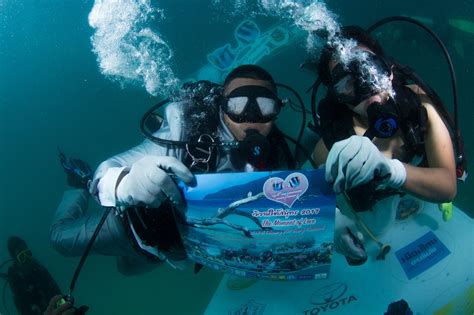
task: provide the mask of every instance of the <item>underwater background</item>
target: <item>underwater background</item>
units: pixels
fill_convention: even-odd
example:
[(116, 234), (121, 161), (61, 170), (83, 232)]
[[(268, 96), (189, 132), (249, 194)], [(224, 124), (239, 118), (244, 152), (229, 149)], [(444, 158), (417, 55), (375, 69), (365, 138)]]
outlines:
[[(6, 241), (10, 235), (18, 235), (27, 241), (35, 257), (48, 268), (65, 293), (79, 259), (62, 257), (49, 246), (49, 229), (54, 212), (67, 186), (64, 173), (58, 161), (58, 146), (69, 156), (81, 158), (95, 167), (102, 161), (143, 141), (139, 128), (140, 118), (147, 109), (165, 97), (165, 88), (173, 87), (174, 78), (186, 79), (207, 63), (206, 55), (227, 43), (235, 44), (234, 29), (243, 20), (250, 19), (256, 22), (263, 31), (282, 20), (274, 16), (262, 16), (254, 11), (255, 1), (177, 0), (147, 1), (90, 1), (0, 0), (0, 262), (8, 259)], [(222, 276), (219, 272), (205, 268), (196, 276), (191, 269), (179, 273), (164, 265), (150, 273), (134, 277), (123, 277), (116, 269), (114, 257), (90, 256), (76, 286), (75, 296), (78, 304), (87, 304), (92, 308), (87, 314), (202, 314)], [(468, 159), (474, 157), (472, 124), (474, 120), (474, 112), (472, 91), (474, 64), (474, 1), (407, 1), (335, 1), (326, 1), (327, 7), (342, 25), (357, 24), (366, 27), (384, 17), (403, 14), (428, 19), (451, 53), (457, 76), (459, 103), (459, 119)], [(448, 108), (452, 111), (452, 97), (448, 67), (439, 49), (427, 34), (411, 25), (394, 24), (380, 28), (377, 34), (389, 55), (413, 68), (438, 92)], [(118, 36), (121, 24), (114, 24), (114, 17), (130, 22), (134, 16), (127, 16), (139, 3), (150, 3), (152, 8), (160, 8), (148, 17), (138, 17), (132, 25), (156, 32), (165, 43), (166, 49), (158, 48), (156, 58), (167, 62), (132, 64), (138, 59), (146, 59), (144, 51), (125, 50), (118, 65), (100, 58), (113, 52), (114, 42), (100, 42), (99, 33)], [(304, 93), (315, 80), (314, 74), (299, 67), (310, 56), (306, 49), (306, 39), (302, 37), (258, 62), (279, 82), (288, 84), (300, 92), (309, 108), (309, 95)], [(474, 182), (468, 178), (467, 183), (459, 184), (455, 205), (474, 217), (473, 198)], [(299, 129), (300, 115), (286, 108), (276, 124), (295, 138)], [(8, 288), (5, 299), (11, 314), (15, 313)], [(448, 23), (455, 19), (469, 22), (453, 26)], [(90, 211), (102, 211), (91, 202)], [(0, 314), (6, 314), (5, 306), (0, 302)], [(156, 72), (147, 73), (146, 67), (156, 67)], [(174, 56), (163, 56), (169, 48)], [(143, 70), (137, 77), (137, 68)]]

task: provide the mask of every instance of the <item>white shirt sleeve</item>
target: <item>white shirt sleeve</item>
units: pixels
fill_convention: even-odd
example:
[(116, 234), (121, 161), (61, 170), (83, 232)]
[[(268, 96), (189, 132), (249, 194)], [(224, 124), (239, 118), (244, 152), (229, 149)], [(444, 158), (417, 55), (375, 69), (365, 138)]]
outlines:
[[(133, 164), (142, 158), (148, 155), (159, 156), (173, 156), (180, 159), (180, 149), (175, 147), (163, 145), (147, 139), (139, 145), (134, 147), (129, 150), (114, 156), (101, 163), (94, 174), (94, 178), (89, 188), (91, 195), (95, 197), (102, 206), (116, 206), (115, 192), (121, 173), (128, 171)], [(180, 140), (183, 132), (182, 123), (182, 112), (180, 109), (181, 103), (170, 103), (165, 110), (165, 116), (161, 128), (153, 134), (156, 137), (169, 140)]]

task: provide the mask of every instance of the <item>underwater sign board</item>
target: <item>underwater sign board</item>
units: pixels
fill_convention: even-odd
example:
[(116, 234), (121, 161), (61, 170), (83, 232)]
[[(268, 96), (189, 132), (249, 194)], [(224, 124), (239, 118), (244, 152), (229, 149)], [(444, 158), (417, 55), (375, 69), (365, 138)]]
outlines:
[(200, 264), (219, 270), (244, 277), (279, 280), (295, 280), (328, 278), (332, 255), (335, 214), (335, 196), (330, 186), (325, 182), (323, 170), (300, 170), (298, 171), (284, 171), (208, 174), (196, 175), (196, 184), (192, 187), (180, 184), (187, 202), (187, 209), (178, 221), (178, 226), (189, 258)]
[[(353, 267), (349, 266), (345, 257), (334, 250), (331, 262), (331, 273), (328, 278), (315, 281), (255, 281), (252, 285), (243, 287), (232, 286), (232, 277), (225, 275), (208, 306), (205, 315), (233, 315), (248, 314), (271, 315), (275, 314), (296, 315), (366, 314), (392, 314), (387, 311), (389, 305), (402, 299), (406, 301), (415, 315), (474, 315), (474, 220), (454, 206), (452, 219), (448, 222), (444, 221), (438, 205), (426, 202), (418, 211), (407, 217), (396, 220), (391, 229), (379, 236), (380, 242), (391, 245), (392, 251), (382, 260), (377, 260), (376, 256), (380, 253), (380, 246), (368, 237), (365, 246), (369, 258), (365, 264)], [(398, 257), (397, 251), (404, 253), (401, 257), (418, 272), (422, 270), (419, 274), (409, 279)], [(446, 257), (447, 252), (441, 249), (444, 245), (450, 252)], [(436, 253), (432, 250), (436, 245)]]
[(412, 242), (406, 246), (395, 252), (395, 254), (408, 278), (411, 279), (417, 276), (450, 254), (450, 252), (447, 248), (432, 231), (426, 232), (426, 234)]
[(262, 60), (269, 56), (273, 56), (285, 48), (291, 47), (291, 43), (295, 42), (306, 37), (306, 33), (296, 26), (285, 23), (279, 23), (270, 27), (263, 32), (254, 20), (245, 19), (234, 29), (234, 38), (224, 45), (215, 49), (207, 55), (207, 62), (198, 70), (184, 81), (207, 80), (217, 83), (222, 83), (230, 71), (239, 66), (245, 64), (257, 64)]

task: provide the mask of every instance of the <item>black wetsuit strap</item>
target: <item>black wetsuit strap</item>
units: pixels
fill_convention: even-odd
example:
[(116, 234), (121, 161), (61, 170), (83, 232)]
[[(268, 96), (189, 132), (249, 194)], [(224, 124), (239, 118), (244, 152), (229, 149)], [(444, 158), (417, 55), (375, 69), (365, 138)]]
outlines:
[(411, 155), (425, 155), (424, 149), (425, 141), (425, 137), (427, 126), (427, 112), (425, 107), (421, 103), (419, 96), (414, 93), (411, 89), (405, 86), (395, 87), (396, 95), (396, 102), (400, 117), (401, 124), (400, 125), (406, 148)]
[[(140, 239), (145, 245), (155, 247), (163, 253), (184, 251), (184, 246), (181, 239), (175, 216), (178, 214), (170, 201), (164, 201), (159, 208), (131, 207), (127, 209), (127, 217)], [(139, 252), (144, 253), (140, 248)]]
[(353, 126), (352, 113), (345, 105), (337, 102), (334, 97), (328, 96), (320, 101), (318, 108), (318, 112), (320, 119), (320, 126), (321, 136), (327, 149), (330, 150), (335, 142), (346, 139), (355, 134)]
[(32, 261), (21, 265), (15, 264), (9, 268), (8, 273), (10, 288), (14, 297), (15, 304), (21, 314), (41, 314), (47, 307), (51, 298), (61, 292), (57, 284), (45, 267), (34, 260)]
[(268, 137), (271, 147), (270, 159), (269, 164), (269, 169), (272, 170), (276, 169), (281, 168), (280, 164), (283, 157), (285, 159), (288, 169), (296, 169), (296, 161), (287, 143), (281, 130), (274, 126), (269, 136)]

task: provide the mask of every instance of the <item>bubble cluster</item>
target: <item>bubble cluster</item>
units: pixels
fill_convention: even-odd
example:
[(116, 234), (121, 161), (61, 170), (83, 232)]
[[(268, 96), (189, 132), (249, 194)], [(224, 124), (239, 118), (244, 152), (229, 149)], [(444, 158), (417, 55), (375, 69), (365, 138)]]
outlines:
[(171, 68), (170, 63), (173, 53), (169, 46), (158, 32), (149, 27), (151, 21), (157, 18), (163, 18), (163, 12), (152, 6), (150, 0), (96, 0), (89, 16), (89, 24), (95, 31), (91, 39), (93, 50), (96, 54), (101, 73), (121, 83), (131, 82), (143, 85), (149, 94), (156, 95), (165, 95), (177, 87), (178, 81)]
[(392, 86), (390, 77), (384, 70), (380, 68), (369, 59), (371, 53), (357, 47), (357, 42), (352, 39), (347, 39), (339, 36), (335, 36), (330, 43), (335, 49), (336, 53), (335, 57), (345, 66), (346, 70), (352, 62), (357, 62), (361, 71), (361, 80), (367, 82), (373, 87), (373, 91), (382, 92), (382, 91), (387, 92), (390, 96), (394, 97), (395, 93)]
[[(153, 6), (151, 0), (95, 0), (93, 8), (89, 15), (89, 24), (96, 31), (91, 38), (94, 52), (96, 53), (100, 69), (103, 74), (122, 83), (130, 82), (137, 83), (144, 86), (148, 93), (155, 95), (168, 95), (176, 91), (180, 82), (174, 74), (171, 65), (173, 52), (158, 31), (150, 28), (151, 21), (164, 18), (164, 14), (160, 9)], [(306, 46), (309, 53), (314, 55), (325, 42), (335, 47), (343, 64), (347, 65), (354, 60), (361, 63), (368, 80), (380, 91), (384, 90), (391, 91), (390, 78), (367, 61), (367, 57), (357, 49), (354, 41), (339, 37), (340, 25), (337, 21), (338, 16), (329, 10), (323, 0), (210, 0), (211, 7), (218, 8), (219, 14), (245, 15), (245, 17), (262, 15), (274, 17), (282, 21), (286, 21), (302, 30), (307, 32)]]
[[(390, 78), (387, 74), (370, 62), (367, 57), (369, 53), (356, 49), (357, 43), (353, 40), (344, 38), (340, 36), (341, 27), (337, 20), (337, 15), (330, 11), (324, 2), (319, 0), (259, 0), (256, 13), (269, 16), (274, 16), (281, 19), (288, 20), (294, 25), (308, 33), (306, 44), (307, 51), (311, 54), (316, 54), (323, 44), (327, 44), (335, 48), (337, 56), (346, 67), (352, 62), (359, 62), (363, 77), (362, 79), (373, 85), (375, 91), (386, 91), (393, 96), (393, 90)], [(248, 6), (256, 1), (234, 0), (214, 0), (214, 2), (219, 4), (228, 3), (229, 6), (241, 10), (247, 4)]]

